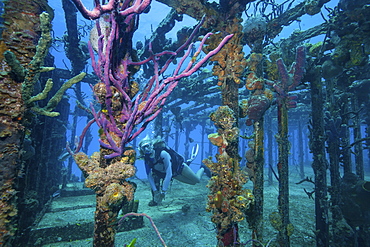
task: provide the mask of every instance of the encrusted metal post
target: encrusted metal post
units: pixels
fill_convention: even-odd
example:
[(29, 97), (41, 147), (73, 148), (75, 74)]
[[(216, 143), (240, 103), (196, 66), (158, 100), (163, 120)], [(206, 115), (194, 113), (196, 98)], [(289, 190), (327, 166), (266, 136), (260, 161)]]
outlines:
[(317, 246), (329, 246), (329, 232), (327, 192), (327, 163), (325, 159), (325, 141), (324, 137), (325, 133), (324, 122), (324, 107), (321, 77), (318, 68), (313, 68), (310, 77), (312, 109), (312, 125), (310, 145), (313, 156), (313, 161), (312, 165), (315, 175), (315, 198), (316, 232), (316, 242)]

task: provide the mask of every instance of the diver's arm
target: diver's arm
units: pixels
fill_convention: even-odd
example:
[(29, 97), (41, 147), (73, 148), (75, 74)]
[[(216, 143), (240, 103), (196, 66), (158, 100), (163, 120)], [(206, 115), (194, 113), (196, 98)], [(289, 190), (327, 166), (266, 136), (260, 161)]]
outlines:
[(150, 184), (152, 191), (157, 191), (158, 189), (156, 188), (154, 180), (152, 176), (152, 172), (149, 172), (148, 176), (148, 180)]
[(172, 168), (171, 157), (169, 153), (165, 151), (162, 151), (161, 154), (161, 158), (163, 158), (163, 163), (166, 171), (166, 175), (164, 179), (162, 187), (162, 191), (165, 192), (168, 190), (170, 183), (170, 182), (172, 178)]
[(145, 163), (145, 168), (148, 179), (148, 180), (153, 191), (157, 191), (157, 189), (155, 185), (154, 178), (153, 180), (151, 169), (147, 163)]

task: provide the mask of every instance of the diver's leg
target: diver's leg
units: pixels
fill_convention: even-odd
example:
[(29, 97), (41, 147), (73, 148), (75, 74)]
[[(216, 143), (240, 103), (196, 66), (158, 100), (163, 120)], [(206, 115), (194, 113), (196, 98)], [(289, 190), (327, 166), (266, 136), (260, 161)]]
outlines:
[(181, 181), (181, 182), (193, 185), (197, 183), (199, 183), (204, 171), (204, 168), (200, 168), (197, 172), (198, 173), (194, 173), (190, 167), (184, 164), (181, 174), (178, 175), (174, 177), (177, 180)]

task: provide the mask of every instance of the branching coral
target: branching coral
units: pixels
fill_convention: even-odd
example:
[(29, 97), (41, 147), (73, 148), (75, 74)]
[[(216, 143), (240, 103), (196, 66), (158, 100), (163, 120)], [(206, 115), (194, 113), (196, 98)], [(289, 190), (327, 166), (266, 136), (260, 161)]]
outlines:
[(45, 12), (40, 15), (41, 31), (41, 37), (36, 48), (36, 53), (32, 60), (26, 68), (22, 66), (12, 51), (5, 51), (4, 56), (11, 69), (11, 73), (15, 80), (22, 83), (22, 97), (26, 105), (31, 108), (31, 110), (39, 114), (54, 117), (60, 114), (57, 112), (52, 112), (61, 99), (66, 90), (76, 83), (80, 82), (87, 73), (81, 73), (64, 83), (55, 95), (51, 98), (46, 106), (42, 108), (33, 104), (33, 102), (45, 99), (52, 88), (53, 84), (51, 79), (48, 80), (43, 91), (36, 95), (32, 96), (35, 84), (37, 83), (40, 73), (50, 71), (54, 69), (53, 67), (43, 67), (43, 61), (46, 56), (52, 40), (51, 35), (51, 21), (48, 13)]
[[(205, 19), (198, 24), (187, 41), (174, 52), (168, 51), (154, 53), (151, 44), (148, 45), (149, 57), (141, 61), (137, 61), (135, 52), (132, 48), (132, 38), (138, 24), (138, 17), (150, 4), (151, 0), (127, 0), (119, 2), (111, 0), (105, 4), (95, 1), (95, 8), (91, 11), (87, 10), (80, 0), (73, 0), (85, 18), (94, 19), (100, 18), (96, 23), (92, 36), (97, 36), (97, 38), (90, 39), (89, 48), (93, 68), (100, 81), (93, 89), (94, 95), (101, 106), (98, 112), (91, 104), (91, 112), (94, 118), (87, 125), (83, 131), (77, 146), (73, 153), (76, 161), (86, 177), (85, 184), (96, 192), (97, 200), (95, 219), (94, 240), (94, 246), (114, 246), (115, 230), (110, 224), (115, 221), (123, 199), (132, 200), (133, 196), (133, 186), (124, 180), (134, 175), (133, 163), (136, 155), (127, 154), (127, 143), (137, 137), (160, 112), (167, 98), (177, 85), (179, 80), (194, 73), (211, 57), (217, 53), (234, 35), (228, 35), (211, 51), (199, 59), (202, 48), (212, 32), (205, 35), (195, 53), (191, 55), (193, 45), (192, 41)], [(88, 159), (86, 155), (78, 153), (82, 145), (84, 134), (94, 121), (98, 125), (100, 137), (100, 153)], [(139, 84), (132, 79), (139, 66), (151, 63), (154, 72), (150, 79), (145, 84), (139, 92)], [(179, 60), (173, 73), (165, 76), (165, 72), (176, 56), (182, 52), (186, 53)], [(162, 67), (158, 60), (167, 57)], [(190, 56), (187, 65), (184, 64)]]
[(296, 61), (292, 64), (290, 69), (288, 71), (284, 62), (280, 57), (276, 62), (280, 78), (280, 80), (273, 82), (268, 82), (266, 83), (273, 86), (277, 93), (277, 98), (279, 102), (283, 100), (286, 105), (287, 103), (288, 108), (296, 107), (296, 102), (294, 101), (295, 97), (293, 96), (288, 96), (289, 92), (294, 90), (298, 85), (301, 81), (305, 68), (305, 62), (306, 58), (305, 47), (301, 46), (297, 48), (296, 57)]
[[(226, 43), (233, 35), (226, 36), (216, 48), (206, 54), (203, 58), (198, 61), (198, 57), (205, 42), (213, 33), (209, 33), (204, 36), (197, 50), (190, 60), (185, 69), (181, 70), (186, 58), (190, 56), (191, 49), (193, 45), (190, 42), (197, 32), (204, 20), (201, 21), (194, 30), (189, 39), (179, 48), (174, 52), (166, 51), (156, 54), (153, 53), (150, 44), (149, 48), (151, 56), (143, 61), (138, 62), (134, 62), (128, 54), (122, 58), (117, 68), (113, 69), (111, 67), (116, 58), (112, 51), (117, 43), (113, 41), (120, 39), (118, 30), (121, 28), (118, 24), (115, 14), (112, 13), (110, 17), (104, 17), (104, 22), (110, 22), (103, 27), (109, 26), (105, 32), (99, 28), (97, 32), (100, 34), (98, 45), (98, 60), (95, 60), (92, 43), (89, 45), (94, 71), (101, 80), (101, 82), (95, 85), (93, 89), (95, 95), (102, 107), (98, 113), (92, 106), (91, 111), (94, 117), (93, 121), (102, 129), (102, 133), (100, 141), (101, 146), (113, 152), (104, 158), (112, 158), (120, 156), (125, 147), (126, 143), (130, 142), (143, 131), (146, 127), (160, 112), (167, 98), (175, 87), (180, 79), (191, 75), (195, 72), (211, 57), (218, 53)], [(153, 62), (155, 73), (146, 84), (145, 88), (142, 92), (138, 92), (138, 87), (137, 83), (132, 81), (131, 77), (133, 73), (130, 68), (148, 63)], [(162, 79), (160, 78), (178, 53), (182, 52), (188, 45), (188, 49), (178, 63), (177, 67), (171, 76)], [(162, 68), (159, 68), (158, 59), (169, 54), (170, 57)], [(82, 144), (83, 134), (80, 139), (80, 144), (75, 151), (79, 151)], [(100, 26), (100, 19), (96, 26)], [(128, 33), (132, 32), (130, 28)]]

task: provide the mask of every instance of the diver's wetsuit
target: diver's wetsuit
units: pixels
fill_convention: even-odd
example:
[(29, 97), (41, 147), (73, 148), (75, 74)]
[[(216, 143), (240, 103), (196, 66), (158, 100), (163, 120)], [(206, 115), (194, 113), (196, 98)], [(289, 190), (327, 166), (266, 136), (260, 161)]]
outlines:
[[(152, 172), (152, 176), (156, 187), (159, 192), (161, 187), (161, 181), (165, 180), (166, 174), (163, 159), (162, 157), (161, 159), (161, 152), (164, 151), (170, 154), (170, 153), (169, 149), (165, 147), (160, 147), (162, 148), (156, 148), (154, 149), (155, 153), (154, 158), (150, 158), (150, 154), (146, 154), (144, 157), (146, 172), (148, 176), (150, 172)], [(179, 164), (175, 162), (172, 161), (172, 156), (170, 161), (171, 163), (172, 177), (174, 177), (180, 174), (181, 174), (184, 165), (182, 162)], [(164, 184), (163, 187), (168, 188), (170, 184)], [(168, 183), (170, 182), (169, 180)]]

